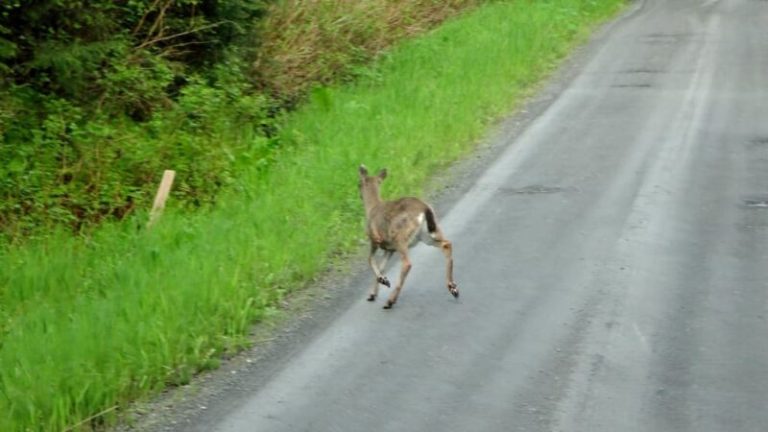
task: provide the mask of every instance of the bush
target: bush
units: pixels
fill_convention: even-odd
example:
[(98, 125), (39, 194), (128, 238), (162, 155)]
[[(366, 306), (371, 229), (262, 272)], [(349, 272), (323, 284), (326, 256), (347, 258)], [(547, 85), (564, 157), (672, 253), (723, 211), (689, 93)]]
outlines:
[(246, 80), (237, 41), (249, 40), (246, 28), (263, 13), (262, 1), (219, 2), (211, 0), (144, 0), (124, 2), (70, 0), (8, 2), (0, 6), (0, 162), (0, 236), (16, 238), (49, 231), (51, 227), (62, 224), (78, 231), (106, 219), (126, 217), (138, 206), (147, 206), (159, 175), (166, 167), (180, 171), (181, 184), (175, 189), (177, 197), (195, 206), (212, 202), (221, 186), (231, 181), (231, 156), (256, 137), (254, 131), (265, 124), (266, 100), (253, 91), (251, 83)]

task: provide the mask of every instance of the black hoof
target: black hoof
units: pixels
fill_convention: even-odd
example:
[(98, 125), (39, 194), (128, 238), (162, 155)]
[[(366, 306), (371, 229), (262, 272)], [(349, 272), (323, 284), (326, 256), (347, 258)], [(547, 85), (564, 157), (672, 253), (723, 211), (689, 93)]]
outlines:
[(386, 287), (390, 287), (391, 286), (390, 283), (386, 277), (382, 276), (377, 278), (378, 283), (379, 283), (386, 286)]
[(386, 305), (383, 306), (383, 309), (387, 309), (387, 310), (392, 308), (394, 304), (395, 303), (389, 300), (388, 300), (386, 304)]
[(451, 283), (448, 285), (448, 289), (450, 293), (455, 297), (453, 298), (458, 298), (459, 296), (459, 292), (456, 284), (455, 283)]
[(376, 296), (372, 294), (368, 296), (367, 301), (371, 302), (375, 301), (376, 297)]

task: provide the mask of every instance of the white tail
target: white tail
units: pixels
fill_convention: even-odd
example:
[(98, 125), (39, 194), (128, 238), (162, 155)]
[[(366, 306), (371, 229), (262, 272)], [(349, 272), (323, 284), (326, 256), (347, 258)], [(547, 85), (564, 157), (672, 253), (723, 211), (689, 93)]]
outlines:
[[(379, 283), (389, 287), (390, 283), (382, 273), (383, 268), (395, 251), (401, 255), (401, 268), (399, 280), (394, 290), (389, 297), (384, 308), (389, 309), (395, 304), (412, 265), (408, 256), (408, 249), (420, 241), (432, 246), (440, 247), (447, 260), (446, 274), (448, 291), (458, 299), (459, 292), (453, 276), (452, 244), (444, 236), (437, 224), (434, 210), (426, 203), (418, 198), (406, 197), (391, 201), (382, 201), (379, 190), (381, 182), (387, 177), (387, 170), (381, 170), (376, 176), (369, 176), (367, 168), (362, 164), (359, 169), (360, 181), (360, 191), (366, 214), (366, 228), (371, 246), (369, 257), (369, 263), (375, 275), (376, 279), (367, 301), (374, 301), (378, 295)], [(377, 264), (374, 256), (378, 249), (384, 250), (384, 260)]]

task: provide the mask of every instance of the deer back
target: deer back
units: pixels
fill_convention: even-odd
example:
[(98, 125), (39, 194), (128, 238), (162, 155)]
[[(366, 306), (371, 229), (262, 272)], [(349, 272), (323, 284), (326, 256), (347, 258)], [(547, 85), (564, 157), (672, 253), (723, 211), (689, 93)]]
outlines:
[(419, 239), (419, 232), (426, 228), (427, 212), (433, 211), (426, 203), (417, 198), (411, 197), (407, 197), (395, 200), (383, 202), (372, 209), (368, 222), (369, 235), (374, 229), (382, 238), (382, 248), (392, 250), (402, 246), (409, 246)]

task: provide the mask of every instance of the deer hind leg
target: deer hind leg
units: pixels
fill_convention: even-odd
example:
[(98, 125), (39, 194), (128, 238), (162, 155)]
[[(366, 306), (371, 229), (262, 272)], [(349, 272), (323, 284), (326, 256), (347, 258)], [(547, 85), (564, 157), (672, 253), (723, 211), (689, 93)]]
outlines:
[(440, 245), (441, 249), (446, 257), (446, 270), (447, 286), (448, 290), (455, 298), (459, 298), (459, 292), (458, 287), (456, 283), (453, 279), (453, 268), (452, 247), (452, 243), (447, 240), (443, 240)]
[(452, 247), (452, 243), (444, 237), (443, 233), (442, 233), (439, 228), (434, 232), (430, 234), (431, 240), (427, 243), (433, 246), (439, 247), (442, 251), (446, 259), (446, 272), (447, 286), (448, 290), (455, 298), (459, 298), (459, 292), (457, 284), (453, 279), (453, 268)]
[[(373, 301), (377, 298), (379, 288), (379, 284), (382, 283), (379, 276), (375, 276), (373, 285), (367, 299), (369, 301)], [(378, 265), (379, 273), (383, 272), (387, 264), (393, 253), (393, 251), (389, 251), (385, 250), (383, 259)], [(383, 279), (386, 282), (385, 285), (389, 286), (389, 283), (385, 276)]]
[(401, 256), (401, 267), (399, 280), (397, 285), (394, 291), (390, 295), (385, 306), (382, 308), (387, 309), (391, 309), (396, 302), (403, 286), (406, 278), (412, 266), (408, 256), (408, 250), (407, 246), (398, 250)]

